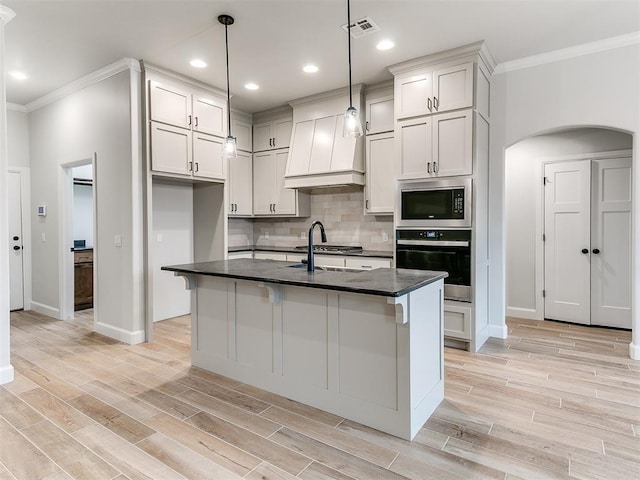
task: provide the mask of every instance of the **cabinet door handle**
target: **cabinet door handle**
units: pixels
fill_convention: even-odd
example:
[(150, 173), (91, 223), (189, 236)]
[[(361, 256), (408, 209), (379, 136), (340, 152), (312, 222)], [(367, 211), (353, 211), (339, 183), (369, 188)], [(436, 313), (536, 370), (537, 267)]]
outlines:
[(272, 148), (273, 144), (273, 140), (271, 137), (269, 140), (269, 146), (271, 146)]
[(433, 103), (435, 111), (436, 110), (438, 110), (439, 106), (439, 102), (438, 98), (434, 96), (433, 99)]
[(194, 117), (195, 123), (195, 127), (198, 127), (198, 117), (196, 116)]
[(595, 254), (599, 254), (600, 252), (601, 251), (597, 248), (596, 248), (592, 250), (592, 253)]
[(271, 146), (276, 147), (276, 139), (274, 136), (273, 141), (273, 145)]
[(366, 121), (365, 123), (365, 127), (366, 131), (370, 131), (370, 128), (369, 121)]
[(191, 126), (192, 124), (192, 115), (188, 115), (188, 125)]
[(273, 212), (276, 213), (276, 205), (274, 202), (273, 207)]
[(369, 200), (365, 200), (365, 209), (367, 209), (368, 211), (369, 207)]
[(427, 101), (427, 107), (429, 111), (432, 111), (432, 102), (431, 98), (428, 98)]
[(433, 173), (437, 173), (438, 171), (437, 162), (434, 161), (433, 164)]
[(199, 165), (198, 162), (195, 162), (195, 172), (197, 173), (199, 169)]
[(428, 162), (427, 165), (427, 173), (432, 173), (431, 170), (431, 162)]
[(190, 161), (188, 163), (188, 171), (193, 171), (193, 163), (194, 162)]

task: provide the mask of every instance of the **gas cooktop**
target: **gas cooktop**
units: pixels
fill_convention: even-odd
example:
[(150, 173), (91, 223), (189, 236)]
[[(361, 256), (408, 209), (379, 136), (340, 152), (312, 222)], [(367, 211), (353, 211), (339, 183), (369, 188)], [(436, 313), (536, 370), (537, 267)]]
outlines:
[[(360, 246), (336, 245), (324, 245), (314, 245), (314, 252), (330, 252), (339, 253), (356, 252), (360, 252), (364, 249)], [(308, 245), (302, 245), (294, 247), (297, 250), (308, 251)]]

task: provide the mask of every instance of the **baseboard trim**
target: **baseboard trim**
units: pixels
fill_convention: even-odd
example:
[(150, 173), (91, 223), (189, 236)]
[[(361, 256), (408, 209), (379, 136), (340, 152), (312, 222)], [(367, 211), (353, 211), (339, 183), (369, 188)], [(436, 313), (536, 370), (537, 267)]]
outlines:
[(535, 309), (531, 309), (515, 307), (511, 307), (507, 306), (506, 309), (506, 315), (509, 317), (514, 317), (527, 319), (534, 320), (542, 320)]
[(94, 325), (95, 331), (110, 338), (132, 345), (136, 344), (143, 343), (145, 339), (145, 334), (144, 330), (130, 331), (100, 322), (96, 322)]
[(30, 306), (32, 310), (45, 315), (52, 317), (56, 319), (60, 319), (60, 310), (51, 306), (37, 302), (33, 301), (30, 302)]
[(490, 324), (489, 327), (489, 336), (493, 338), (506, 339), (508, 336), (508, 329), (506, 324), (498, 325), (494, 325)]
[(1, 367), (0, 368), (0, 385), (12, 382), (14, 379), (14, 369), (13, 367), (10, 363), (9, 365)]
[(634, 344), (633, 342), (629, 344), (629, 354), (631, 359), (636, 360), (640, 360), (640, 345), (638, 344)]

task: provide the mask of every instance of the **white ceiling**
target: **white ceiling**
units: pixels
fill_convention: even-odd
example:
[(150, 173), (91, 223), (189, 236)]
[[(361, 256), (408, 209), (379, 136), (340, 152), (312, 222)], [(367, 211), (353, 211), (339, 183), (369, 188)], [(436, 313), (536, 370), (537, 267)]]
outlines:
[[(0, 0), (18, 15), (5, 27), (6, 70), (24, 70), (30, 78), (23, 82), (7, 77), (7, 98), (9, 102), (24, 105), (70, 82), (124, 57), (134, 58), (179, 72), (223, 89), (226, 85), (224, 61), (224, 27), (217, 22), (217, 16), (225, 12), (235, 17), (236, 22), (229, 30), (232, 107), (253, 112), (285, 104), (289, 100), (348, 85), (347, 36), (340, 26), (346, 23), (346, 0), (239, 0), (225, 1), (113, 0), (109, 1), (91, 0), (66, 1)], [(385, 0), (351, 0), (352, 19), (369, 16), (383, 31), (352, 41), (353, 82), (370, 84), (392, 78), (385, 67), (405, 60), (483, 40), (498, 63), (640, 31), (640, 0)], [(391, 38), (397, 47), (387, 52), (376, 51), (375, 44), (382, 38)], [(209, 68), (199, 70), (189, 66), (189, 60), (197, 56), (208, 62)], [(302, 73), (301, 68), (307, 61), (317, 64), (321, 70), (313, 75)], [(250, 80), (261, 85), (258, 91), (248, 91), (242, 86)]]

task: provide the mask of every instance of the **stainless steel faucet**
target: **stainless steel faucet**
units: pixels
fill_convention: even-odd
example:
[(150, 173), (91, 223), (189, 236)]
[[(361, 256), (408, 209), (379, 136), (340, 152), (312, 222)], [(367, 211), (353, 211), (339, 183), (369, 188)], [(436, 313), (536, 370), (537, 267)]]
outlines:
[(313, 272), (315, 268), (314, 261), (314, 249), (313, 238), (314, 228), (317, 224), (320, 228), (322, 242), (325, 243), (327, 242), (327, 238), (325, 232), (323, 224), (317, 220), (312, 223), (308, 233), (308, 246), (307, 269), (309, 272)]

